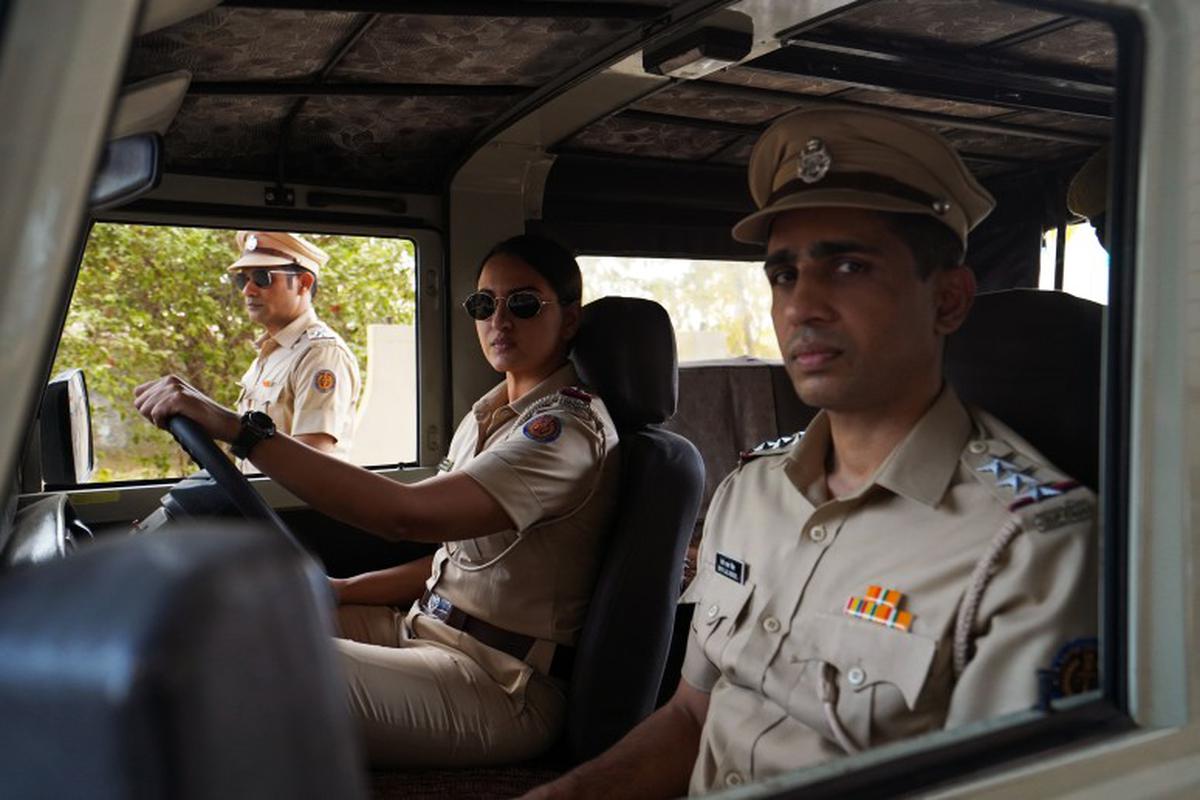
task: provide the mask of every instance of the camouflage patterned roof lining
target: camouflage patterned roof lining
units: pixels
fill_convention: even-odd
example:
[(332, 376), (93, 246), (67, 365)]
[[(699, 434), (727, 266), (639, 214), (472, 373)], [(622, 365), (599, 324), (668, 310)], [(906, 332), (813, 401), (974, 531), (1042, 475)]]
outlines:
[(1050, 162), (1084, 157), (1094, 149), (1085, 145), (1068, 144), (1049, 140), (971, 131), (942, 129), (942, 133), (959, 151), (981, 155), (989, 155), (1010, 159), (1035, 162)]
[(510, 98), (456, 97), (399, 97), (377, 98), (326, 97), (309, 99), (296, 121), (289, 150), (289, 172), (299, 179), (325, 184), (345, 184), (385, 190), (410, 189), (437, 191), (446, 171), (479, 130), (501, 114), (512, 102)]
[(218, 8), (160, 31), (153, 32), (134, 40), (126, 82), (179, 69), (191, 70), (194, 81), (232, 81), (283, 80), (309, 77), (319, 72), (341, 43), (362, 19), (362, 15), (353, 13)]
[(468, 84), (473, 85), (506, 84), (538, 87), (579, 62), (638, 25), (634, 20), (455, 17), (421, 17), (390, 15), (381, 18), (344, 58), (330, 76), (331, 81)]
[(680, 82), (647, 96), (633, 105), (632, 109), (650, 112), (744, 124), (763, 124), (800, 106), (799, 99), (765, 99), (742, 94), (723, 86), (714, 84)]
[(165, 139), (166, 167), (167, 171), (200, 171), (214, 174), (267, 176), (274, 174), (274, 161), (280, 125), (294, 100), (282, 97), (187, 97)]
[[(556, 146), (559, 150), (741, 165), (747, 159), (754, 132), (813, 97), (973, 119), (984, 119), (1100, 137), (1107, 136), (1107, 120), (1053, 112), (1028, 111), (869, 88), (832, 79), (767, 71), (751, 62), (690, 82), (678, 82), (632, 103), (631, 110), (677, 117), (677, 125), (620, 112), (594, 123)], [(382, 15), (343, 56), (328, 76), (328, 83), (426, 83), (470, 86), (513, 85), (535, 90), (644, 23), (629, 19)], [(284, 177), (401, 190), (438, 189), (476, 136), (511, 107), (515, 97), (474, 97), (469, 90), (462, 97), (340, 96), (313, 97), (304, 102), (288, 141)], [(191, 70), (195, 83), (314, 81), (347, 39), (370, 15), (362, 13), (221, 7), (134, 41), (127, 78), (128, 82), (180, 68)], [(1044, 23), (1069, 22), (1056, 14), (984, 0), (874, 0), (853, 6), (801, 35), (828, 37), (831, 32), (918, 55), (980, 47)], [(220, 175), (275, 176), (282, 123), (298, 97), (191, 94), (166, 137), (167, 169)], [(1103, 24), (1080, 21), (1052, 27), (991, 52), (1053, 69), (1082, 67), (1095, 73), (1112, 68), (1115, 48), (1112, 34)], [(952, 137), (965, 151), (1002, 158), (971, 163), (983, 175), (1031, 161), (1075, 156), (1080, 146), (1021, 136), (971, 133), (953, 128)], [(731, 123), (731, 130), (714, 129), (711, 123)], [(666, 6), (680, 0), (656, 0)]]
[[(384, 189), (434, 190), (457, 155), (474, 135), (508, 106), (510, 98), (420, 97), (314, 97), (305, 101), (291, 131), (286, 162), (287, 179)], [(277, 169), (276, 156), (281, 124), (296, 98), (235, 96), (187, 98), (166, 139), (167, 170), (274, 178)]]
[(738, 135), (680, 125), (641, 121), (616, 116), (607, 118), (589, 126), (565, 142), (560, 149), (567, 151), (583, 151), (677, 160), (701, 161), (715, 155), (738, 139)]
[(1117, 45), (1113, 33), (1107, 25), (1097, 22), (1082, 22), (1057, 32), (1051, 37), (1040, 37), (1004, 50), (1005, 54), (1019, 57), (1031, 62), (1055, 65), (1091, 68), (1105, 72), (1111, 72), (1115, 69)]
[(828, 33), (834, 31), (900, 38), (908, 38), (936, 42), (939, 46), (962, 47), (979, 46), (1051, 21), (1060, 16), (1055, 13), (1002, 4), (993, 0), (925, 0), (917, 4), (909, 0), (873, 0), (837, 16), (835, 22), (821, 28)]

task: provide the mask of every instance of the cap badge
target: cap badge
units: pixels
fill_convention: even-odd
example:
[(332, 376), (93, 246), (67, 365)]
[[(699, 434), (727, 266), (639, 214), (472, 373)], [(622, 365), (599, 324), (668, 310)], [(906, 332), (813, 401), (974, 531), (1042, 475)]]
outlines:
[(798, 178), (805, 183), (815, 183), (824, 178), (832, 165), (832, 160), (822, 139), (814, 137), (807, 141), (803, 149), (798, 168)]
[(244, 246), (244, 252), (251, 252), (257, 249), (258, 245), (258, 237), (252, 234), (246, 238)]

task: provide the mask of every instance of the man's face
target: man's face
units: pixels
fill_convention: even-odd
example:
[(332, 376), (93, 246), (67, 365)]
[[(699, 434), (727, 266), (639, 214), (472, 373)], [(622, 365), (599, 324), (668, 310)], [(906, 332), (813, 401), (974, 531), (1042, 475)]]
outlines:
[[(248, 280), (241, 292), (249, 318), (273, 333), (284, 327), (307, 309), (308, 292), (303, 274), (284, 274), (284, 267), (267, 267), (272, 271), (270, 286), (260, 287), (252, 280)], [(240, 271), (248, 277), (258, 268), (248, 268)]]
[(895, 406), (927, 402), (940, 385), (942, 336), (961, 325), (975, 285), (967, 269), (943, 270), (923, 280), (918, 275), (914, 255), (879, 213), (861, 209), (815, 208), (785, 212), (773, 220), (764, 269), (772, 290), (772, 317), (785, 366), (801, 399), (809, 405), (835, 411), (877, 413)]

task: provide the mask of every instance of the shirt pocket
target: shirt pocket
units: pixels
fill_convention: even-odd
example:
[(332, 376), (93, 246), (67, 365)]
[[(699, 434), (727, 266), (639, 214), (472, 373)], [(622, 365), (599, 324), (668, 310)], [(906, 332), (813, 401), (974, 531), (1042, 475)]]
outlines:
[[(282, 381), (271, 381), (269, 386), (260, 381), (257, 385), (249, 389), (245, 389), (245, 394), (249, 401), (250, 410), (260, 411), (269, 415), (278, 408), (279, 398), (284, 387)], [(278, 424), (284, 422), (280, 418), (274, 421)]]
[(789, 713), (811, 724), (810, 717), (822, 715), (820, 695), (823, 666), (829, 663), (834, 669), (833, 679), (838, 690), (837, 714), (860, 748), (869, 746), (873, 732), (883, 723), (895, 722), (914, 711), (929, 679), (938, 643), (927, 637), (836, 614), (822, 613), (805, 619), (794, 626), (785, 649), (792, 667), (797, 668), (797, 677), (787, 701)]
[(715, 575), (697, 593), (696, 611), (693, 616), (692, 630), (698, 644), (705, 649), (706, 655), (715, 664), (721, 664), (718, 660), (726, 645), (746, 617), (745, 611), (754, 588), (754, 583), (740, 583)]
[(507, 554), (521, 537), (517, 531), (510, 529), (493, 535), (457, 542), (454, 547), (448, 549), (450, 556), (458, 566), (469, 569), (487, 566), (492, 562)]

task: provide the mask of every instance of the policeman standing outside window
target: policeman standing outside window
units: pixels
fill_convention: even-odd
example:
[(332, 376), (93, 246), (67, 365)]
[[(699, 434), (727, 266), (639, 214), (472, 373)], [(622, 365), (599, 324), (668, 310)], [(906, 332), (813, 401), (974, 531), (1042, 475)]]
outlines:
[(963, 262), (968, 231), (989, 213), (995, 203), (939, 135), (894, 116), (858, 110), (811, 110), (786, 116), (770, 127), (752, 152), (749, 180), (758, 210), (734, 227), (735, 239), (766, 245), (765, 275), (771, 291), (773, 321), (785, 365), (799, 397), (822, 410), (802, 435), (752, 451), (718, 489), (708, 512), (696, 577), (683, 599), (696, 605), (680, 682), (674, 698), (603, 755), (533, 793), (536, 797), (666, 797), (732, 787), (927, 732), (1020, 710), (1094, 686), (1096, 613), (1095, 496), (1050, 465), (1033, 447), (991, 415), (961, 402), (941, 374), (945, 337), (961, 326), (972, 304), (976, 280)]
[[(328, 254), (296, 234), (265, 231), (239, 231), (235, 237), (242, 256), (228, 269), (235, 287), (241, 292), (249, 318), (265, 330), (255, 342), (258, 354), (241, 380), (241, 391), (237, 404), (238, 413), (257, 411), (270, 415), (279, 430), (316, 449), (346, 459), (350, 449), (361, 379), (356, 358), (339, 335), (318, 319), (313, 306), (320, 272), (329, 260)], [(240, 461), (243, 471), (254, 471), (247, 461)]]

